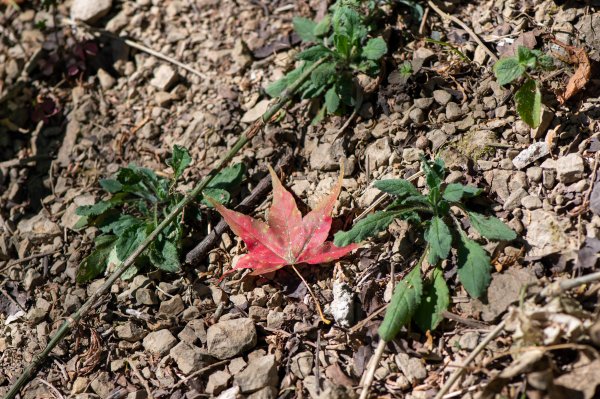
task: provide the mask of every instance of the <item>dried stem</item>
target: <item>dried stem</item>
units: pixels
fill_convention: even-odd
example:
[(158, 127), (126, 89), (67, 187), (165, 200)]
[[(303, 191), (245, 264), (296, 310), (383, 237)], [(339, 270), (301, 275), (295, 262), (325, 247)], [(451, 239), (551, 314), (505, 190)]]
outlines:
[(255, 122), (240, 136), (233, 146), (203, 180), (180, 201), (171, 212), (148, 236), (133, 252), (107, 279), (88, 299), (81, 307), (66, 319), (46, 346), (43, 351), (34, 356), (31, 362), (23, 371), (4, 398), (5, 399), (13, 399), (35, 374), (37, 370), (56, 346), (81, 319), (89, 310), (93, 308), (100, 297), (105, 294), (119, 277), (125, 272), (156, 238), (182, 211), (187, 205), (194, 201), (210, 182), (253, 137), (257, 135), (261, 130), (291, 99), (300, 86), (309, 78), (311, 73), (328, 58), (323, 58), (312, 65), (291, 85), (287, 88), (280, 98)]
[(310, 286), (296, 267), (295, 265), (290, 265), (305, 285), (314, 301), (318, 312), (321, 319), (325, 324), (331, 324), (330, 320), (326, 319), (322, 311), (320, 304)]

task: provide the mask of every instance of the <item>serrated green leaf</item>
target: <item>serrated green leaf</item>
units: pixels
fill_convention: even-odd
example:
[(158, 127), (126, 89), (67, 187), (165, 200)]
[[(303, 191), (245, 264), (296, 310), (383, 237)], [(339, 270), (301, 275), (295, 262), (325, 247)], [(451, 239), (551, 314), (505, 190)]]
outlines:
[(99, 183), (104, 190), (112, 194), (116, 193), (122, 190), (123, 186), (118, 180), (114, 179), (101, 179)]
[(510, 83), (519, 78), (525, 73), (526, 67), (520, 64), (516, 57), (507, 57), (501, 59), (495, 63), (494, 68), (494, 72), (497, 80), (500, 85), (504, 85)]
[(91, 217), (98, 216), (102, 214), (115, 206), (113, 203), (106, 201), (100, 201), (93, 205), (86, 205), (77, 207), (75, 213), (80, 216), (86, 216)]
[(400, 197), (415, 196), (421, 196), (420, 192), (416, 188), (412, 183), (407, 180), (403, 179), (386, 179), (382, 180), (374, 181), (374, 186), (381, 191), (392, 195)]
[(442, 195), (445, 200), (452, 202), (457, 202), (464, 198), (471, 198), (480, 195), (483, 190), (479, 188), (471, 186), (467, 186), (457, 183), (453, 183), (447, 185)]
[(318, 37), (323, 36), (324, 36), (329, 32), (331, 25), (331, 18), (330, 14), (326, 14), (324, 18), (316, 24), (315, 28), (313, 30), (313, 34)]
[(380, 211), (372, 214), (361, 220), (354, 225), (351, 230), (344, 232), (337, 232), (334, 236), (334, 244), (339, 247), (360, 242), (385, 230), (400, 213), (392, 211)]
[(537, 82), (531, 79), (527, 79), (515, 94), (516, 109), (522, 120), (527, 123), (530, 127), (534, 128), (538, 127), (541, 121), (541, 102), (542, 96)]
[(86, 283), (102, 273), (103, 273), (107, 266), (110, 253), (114, 246), (117, 237), (113, 235), (104, 235), (99, 237), (95, 241), (95, 248), (81, 263), (77, 271), (76, 280), (78, 284)]
[(474, 229), (482, 236), (491, 240), (513, 240), (517, 237), (516, 233), (498, 218), (491, 216), (487, 217), (481, 214), (474, 212), (468, 212), (469, 219)]
[(331, 51), (325, 47), (321, 45), (317, 45), (309, 48), (303, 51), (296, 56), (297, 59), (302, 60), (308, 61), (315, 62), (321, 59), (321, 58), (329, 56), (331, 53)]
[(425, 239), (429, 244), (430, 248), (428, 256), (429, 262), (432, 264), (436, 264), (439, 260), (443, 260), (447, 258), (451, 248), (452, 238), (450, 230), (444, 221), (439, 216), (434, 216), (431, 220), (428, 228), (425, 234)]
[(315, 87), (322, 87), (328, 84), (335, 77), (336, 73), (336, 63), (330, 62), (332, 63), (325, 63), (319, 66), (312, 72), (311, 76), (311, 80)]
[(517, 53), (517, 58), (519, 63), (527, 68), (535, 68), (537, 62), (537, 58), (535, 54), (528, 48), (524, 46), (518, 46)]
[(85, 216), (83, 216), (79, 218), (79, 219), (75, 224), (73, 227), (73, 230), (76, 231), (80, 230), (88, 226), (89, 222), (89, 218)]
[(169, 241), (161, 241), (163, 242), (158, 242), (153, 246), (149, 252), (149, 256), (151, 263), (157, 268), (169, 272), (176, 272), (180, 270), (179, 254), (175, 245)]
[(283, 91), (287, 88), (288, 84), (288, 80), (285, 76), (280, 79), (268, 85), (265, 90), (267, 94), (271, 97), (279, 97)]
[(317, 25), (315, 22), (309, 19), (301, 17), (293, 17), (293, 23), (294, 29), (302, 41), (308, 42), (315, 41), (316, 37), (314, 31)]
[(215, 188), (208, 188), (203, 191), (203, 196), (202, 203), (210, 208), (214, 206), (205, 198), (210, 198), (222, 204), (226, 204), (229, 203), (231, 197), (229, 192), (223, 189)]
[(378, 38), (373, 38), (369, 39), (365, 45), (362, 50), (362, 56), (370, 60), (376, 61), (380, 59), (384, 55), (387, 53), (387, 46), (385, 41), (380, 37), (376, 37)]
[(420, 305), (414, 316), (414, 320), (424, 333), (427, 330), (433, 331), (443, 319), (442, 313), (447, 310), (450, 303), (450, 296), (448, 287), (444, 278), (443, 271), (438, 267), (434, 269), (431, 280), (424, 283), (422, 300)]
[(340, 101), (338, 96), (335, 90), (335, 87), (332, 87), (326, 92), (325, 97), (325, 103), (328, 113), (332, 114), (336, 112), (339, 107)]
[(390, 304), (387, 310), (383, 321), (378, 331), (380, 338), (387, 342), (393, 340), (402, 327), (409, 323), (420, 303), (422, 298), (422, 282), (420, 268), (418, 265), (400, 281), (395, 288)]
[(123, 261), (132, 253), (147, 236), (146, 231), (146, 224), (141, 226), (134, 226), (127, 229), (119, 236), (115, 244), (118, 258)]
[(336, 50), (338, 54), (345, 58), (349, 57), (351, 48), (351, 39), (348, 35), (344, 34), (338, 34), (334, 36), (334, 45)]
[(537, 63), (540, 68), (547, 71), (555, 69), (554, 60), (552, 57), (544, 54), (542, 54), (538, 56)]
[(135, 226), (138, 226), (145, 222), (133, 216), (125, 214), (119, 214), (116, 219), (111, 221), (107, 223), (102, 224), (102, 226), (98, 226), (100, 230), (104, 233), (112, 233), (118, 236), (124, 233), (124, 231), (129, 229)]
[(166, 161), (167, 165), (171, 166), (174, 172), (173, 180), (177, 180), (183, 173), (186, 168), (191, 164), (192, 159), (188, 150), (184, 147), (178, 145), (174, 145), (172, 158), (171, 158)]
[(469, 239), (465, 234), (461, 232), (461, 236), (458, 247), (458, 273), (459, 279), (471, 297), (478, 298), (484, 295), (491, 280), (490, 269), (491, 268), (489, 256), (481, 246), (474, 241)]

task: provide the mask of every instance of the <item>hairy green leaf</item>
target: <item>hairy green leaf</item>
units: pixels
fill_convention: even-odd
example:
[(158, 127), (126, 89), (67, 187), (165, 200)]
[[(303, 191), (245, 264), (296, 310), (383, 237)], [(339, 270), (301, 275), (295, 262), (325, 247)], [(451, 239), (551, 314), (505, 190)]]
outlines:
[(202, 203), (210, 208), (213, 208), (213, 205), (206, 198), (210, 198), (222, 204), (226, 204), (229, 203), (231, 197), (229, 192), (223, 189), (215, 188), (206, 188), (203, 192), (203, 196)]
[(538, 127), (541, 121), (541, 104), (542, 96), (537, 82), (531, 79), (527, 79), (515, 94), (516, 109), (522, 120), (527, 123), (530, 127), (534, 128)]
[(332, 114), (332, 113), (336, 112), (339, 107), (340, 101), (338, 96), (335, 90), (335, 86), (333, 86), (326, 92), (325, 97), (325, 103), (328, 113)]
[(103, 273), (106, 268), (110, 253), (114, 246), (117, 237), (113, 235), (101, 235), (95, 241), (95, 248), (81, 263), (76, 276), (76, 280), (78, 284), (86, 283), (102, 273)]
[(118, 258), (123, 261), (133, 252), (146, 237), (146, 225), (137, 226), (133, 226), (125, 230), (118, 238), (115, 244)]
[(309, 19), (301, 17), (293, 17), (293, 23), (294, 29), (302, 41), (308, 42), (315, 41), (316, 37), (314, 31), (317, 25), (315, 22)]
[(517, 58), (520, 64), (528, 68), (535, 68), (537, 62), (537, 58), (533, 51), (528, 48), (524, 46), (518, 46), (517, 53)]
[(474, 212), (468, 212), (469, 219), (474, 229), (482, 236), (488, 239), (495, 240), (514, 240), (517, 236), (515, 232), (499, 219), (493, 216), (487, 217), (481, 214)]
[(428, 256), (429, 261), (431, 264), (435, 264), (439, 261), (447, 258), (451, 249), (452, 237), (450, 230), (443, 220), (439, 216), (434, 216), (431, 220), (428, 228), (425, 234), (425, 239), (429, 244), (430, 248)]
[(467, 186), (457, 183), (453, 183), (447, 185), (443, 193), (443, 198), (448, 201), (453, 202), (457, 202), (464, 198), (469, 198), (474, 197), (480, 195), (483, 190), (479, 188), (471, 186)]
[(179, 254), (176, 245), (169, 241), (156, 242), (149, 252), (149, 257), (152, 264), (159, 269), (169, 272), (176, 272), (180, 270)]
[(190, 165), (192, 159), (188, 150), (184, 147), (178, 145), (174, 145), (172, 158), (171, 158), (166, 161), (167, 165), (171, 166), (174, 172), (173, 180), (177, 180), (183, 173), (186, 168)]
[(432, 163), (422, 158), (422, 168), (425, 175), (427, 184), (430, 189), (436, 188), (439, 189), (445, 177), (445, 166), (444, 161), (440, 158), (436, 158)]
[(443, 319), (442, 313), (447, 310), (450, 303), (450, 296), (448, 287), (444, 278), (443, 272), (441, 268), (437, 267), (433, 270), (432, 278), (424, 283), (423, 294), (421, 303), (414, 317), (414, 321), (424, 332), (428, 330), (434, 330)]
[(315, 62), (322, 58), (330, 55), (331, 51), (322, 45), (317, 45), (309, 48), (303, 51), (296, 56), (297, 59), (302, 60), (308, 61)]
[(80, 216), (98, 216), (102, 214), (108, 210), (114, 207), (113, 203), (106, 201), (100, 201), (93, 205), (89, 205), (79, 206), (76, 210), (76, 214)]
[(381, 57), (387, 53), (387, 46), (385, 41), (380, 37), (376, 37), (378, 38), (373, 38), (369, 39), (365, 45), (362, 50), (362, 55), (367, 59), (376, 61), (380, 59)]
[(242, 163), (238, 163), (229, 167), (222, 169), (213, 179), (208, 185), (208, 187), (213, 188), (231, 189), (237, 186), (242, 182), (246, 169), (245, 165)]
[(311, 80), (315, 87), (322, 87), (327, 85), (335, 77), (336, 73), (336, 63), (331, 62), (329, 63), (324, 63), (316, 68), (311, 75)]
[(337, 232), (334, 236), (334, 244), (339, 247), (345, 246), (352, 243), (357, 243), (375, 235), (380, 232), (384, 231), (400, 213), (392, 211), (380, 211), (372, 214), (361, 220), (354, 225), (351, 230), (344, 232)]
[(112, 194), (116, 193), (122, 190), (123, 186), (118, 180), (114, 179), (101, 179), (99, 183), (104, 190)]
[(383, 321), (378, 331), (380, 338), (387, 342), (393, 340), (402, 327), (409, 323), (412, 317), (420, 304), (422, 296), (422, 283), (420, 267), (416, 266), (413, 270), (404, 277), (396, 286), (389, 306), (387, 310)]
[(323, 36), (324, 36), (329, 32), (331, 25), (331, 16), (330, 14), (326, 14), (324, 18), (316, 24), (316, 25), (313, 30), (313, 34), (318, 37)]
[(420, 192), (416, 188), (412, 183), (407, 180), (403, 179), (386, 179), (382, 180), (374, 181), (374, 186), (381, 191), (392, 195), (400, 197), (415, 196), (421, 196)]
[(458, 275), (461, 282), (471, 297), (478, 298), (485, 294), (491, 279), (490, 270), (491, 266), (489, 257), (483, 248), (479, 244), (474, 241), (469, 239), (465, 234), (461, 232), (461, 236), (458, 248)]
[(520, 63), (516, 57), (507, 57), (501, 59), (495, 63), (494, 68), (494, 72), (497, 80), (500, 85), (504, 85), (510, 83), (519, 78), (525, 73), (526, 67)]

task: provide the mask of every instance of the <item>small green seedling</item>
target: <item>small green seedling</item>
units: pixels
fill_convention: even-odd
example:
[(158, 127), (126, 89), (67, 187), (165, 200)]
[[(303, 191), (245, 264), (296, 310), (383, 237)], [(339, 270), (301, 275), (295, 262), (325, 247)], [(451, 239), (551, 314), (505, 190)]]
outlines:
[(507, 57), (500, 59), (494, 66), (494, 72), (497, 80), (500, 85), (504, 85), (518, 81), (519, 88), (515, 93), (516, 110), (519, 115), (530, 127), (534, 128), (538, 127), (541, 122), (541, 113), (542, 97), (539, 83), (529, 73), (542, 70), (550, 70), (554, 68), (554, 62), (551, 56), (546, 55), (539, 50), (531, 50), (523, 46), (519, 46), (515, 56)]
[(449, 292), (440, 263), (450, 256), (452, 248), (456, 249), (459, 280), (472, 297), (480, 297), (485, 293), (490, 281), (490, 258), (486, 251), (474, 240), (468, 237), (459, 220), (460, 216), (466, 216), (474, 230), (482, 237), (491, 240), (514, 240), (517, 234), (497, 218), (480, 214), (469, 209), (464, 201), (482, 194), (480, 188), (454, 183), (445, 185), (444, 180), (446, 174), (444, 163), (440, 158), (433, 162), (423, 161), (422, 166), (429, 192), (424, 196), (407, 180), (382, 180), (375, 182), (375, 187), (393, 196), (395, 200), (385, 210), (374, 213), (359, 222), (349, 231), (336, 233), (334, 241), (335, 245), (342, 246), (362, 241), (383, 231), (397, 218), (404, 218), (415, 227), (423, 229), (423, 237), (427, 244), (426, 253), (429, 264), (433, 266), (433, 270), (423, 279), (420, 263), (398, 283), (383, 323), (379, 331), (381, 337), (386, 341), (393, 339), (397, 332), (412, 319), (425, 331), (436, 328), (449, 304)]
[(355, 73), (361, 72), (374, 77), (379, 73), (379, 61), (387, 51), (387, 46), (382, 37), (369, 37), (370, 29), (365, 22), (365, 17), (353, 3), (348, 1), (338, 1), (332, 8), (332, 14), (328, 14), (318, 23), (308, 19), (298, 17), (293, 20), (295, 31), (304, 43), (317, 43), (297, 55), (297, 59), (301, 62), (298, 67), (267, 87), (266, 92), (273, 97), (277, 97), (305, 71), (314, 63), (324, 58), (328, 60), (311, 72), (311, 79), (302, 85), (299, 91), (302, 99), (311, 99), (324, 96), (324, 102), (317, 116), (317, 121), (327, 114), (332, 114), (342, 110), (346, 107), (356, 107), (358, 93), (353, 81)]
[[(173, 156), (166, 162), (173, 170), (173, 176), (169, 179), (159, 176), (153, 170), (132, 165), (119, 169), (114, 179), (102, 179), (99, 184), (110, 196), (93, 205), (77, 207), (76, 213), (81, 217), (75, 228), (79, 229), (92, 226), (98, 228), (101, 234), (96, 237), (93, 251), (83, 260), (77, 274), (77, 282), (83, 283), (91, 280), (105, 271), (111, 263), (116, 266), (126, 259), (158, 224), (183, 199), (183, 194), (175, 191), (175, 185), (191, 162), (191, 156), (185, 148), (175, 145), (173, 151)], [(131, 278), (143, 267), (150, 265), (167, 272), (177, 272), (180, 268), (180, 258), (181, 242), (186, 224), (183, 218), (200, 218), (200, 213), (189, 207), (186, 212), (180, 216), (165, 229), (141, 256), (135, 266), (126, 271), (123, 278)], [(239, 164), (223, 169), (202, 193), (226, 204), (230, 198), (230, 191), (239, 185), (245, 172), (244, 164)]]

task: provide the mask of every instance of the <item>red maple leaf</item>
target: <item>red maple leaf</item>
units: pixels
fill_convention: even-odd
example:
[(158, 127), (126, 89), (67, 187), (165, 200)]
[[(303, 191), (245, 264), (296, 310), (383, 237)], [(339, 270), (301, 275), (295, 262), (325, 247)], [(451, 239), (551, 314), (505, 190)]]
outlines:
[(273, 187), (273, 202), (268, 213), (267, 223), (229, 209), (214, 200), (209, 200), (222, 216), (234, 233), (243, 239), (248, 249), (248, 253), (239, 259), (234, 269), (250, 268), (254, 270), (251, 274), (263, 274), (277, 270), (287, 265), (294, 265), (302, 263), (315, 264), (326, 263), (337, 259), (357, 248), (358, 244), (352, 244), (342, 247), (337, 247), (330, 241), (326, 241), (332, 224), (331, 214), (336, 200), (341, 190), (343, 173), (341, 173), (337, 183), (332, 189), (329, 195), (322, 199), (316, 208), (303, 217), (300, 212), (292, 195), (284, 188), (273, 169), (269, 166)]

